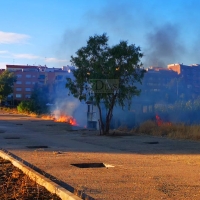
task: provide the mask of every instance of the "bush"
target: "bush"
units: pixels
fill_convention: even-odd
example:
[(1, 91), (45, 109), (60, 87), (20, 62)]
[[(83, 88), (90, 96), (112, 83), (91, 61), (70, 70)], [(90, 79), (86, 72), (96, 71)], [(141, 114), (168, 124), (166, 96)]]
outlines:
[(17, 107), (18, 112), (21, 113), (29, 113), (34, 112), (34, 107), (32, 102), (30, 101), (22, 101)]

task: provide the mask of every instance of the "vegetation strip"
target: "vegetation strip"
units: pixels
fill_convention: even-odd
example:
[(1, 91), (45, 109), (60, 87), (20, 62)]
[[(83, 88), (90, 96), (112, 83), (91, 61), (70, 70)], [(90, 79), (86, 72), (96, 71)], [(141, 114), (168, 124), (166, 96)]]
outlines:
[[(32, 166), (25, 161), (24, 161), (18, 157), (4, 149), (0, 149), (0, 157), (4, 158), (3, 159), (11, 161), (12, 164), (16, 167), (23, 171), (23, 173), (24, 173), (29, 176), (29, 178), (36, 182), (38, 184), (45, 187), (46, 189), (52, 193), (54, 193), (59, 196), (62, 200), (78, 200), (82, 199), (80, 198), (63, 187), (52, 181), (52, 178), (53, 176), (49, 175), (50, 176), (51, 176), (51, 179), (47, 178), (47, 176), (48, 174), (46, 172), (45, 176), (39, 173), (39, 168), (38, 170), (34, 170)], [(83, 199), (93, 200), (94, 199), (86, 195), (85, 196)], [(78, 195), (81, 192), (73, 190), (75, 191), (73, 192), (77, 192)], [(54, 179), (55, 180), (56, 179), (54, 176)]]
[(44, 187), (38, 184), (34, 181), (32, 180), (25, 174), (19, 169), (12, 164), (11, 162), (0, 157), (0, 195), (1, 199), (7, 200), (16, 199), (14, 200), (21, 199), (26, 200), (24, 199), (33, 200), (38, 199), (45, 200), (50, 200), (48, 199), (55, 200), (61, 200), (61, 198), (57, 196), (57, 195), (50, 192)]

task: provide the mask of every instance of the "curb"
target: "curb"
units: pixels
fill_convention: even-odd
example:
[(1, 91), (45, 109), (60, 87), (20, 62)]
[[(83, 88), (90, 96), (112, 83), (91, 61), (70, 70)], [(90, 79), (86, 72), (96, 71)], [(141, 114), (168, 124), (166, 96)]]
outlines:
[(62, 200), (80, 200), (82, 199), (67, 190), (64, 188), (60, 186), (44, 176), (27, 166), (14, 158), (6, 153), (4, 151), (0, 150), (0, 156), (4, 159), (8, 160), (16, 167), (23, 171), (27, 176), (38, 184), (45, 187), (49, 192), (54, 193), (59, 196)]

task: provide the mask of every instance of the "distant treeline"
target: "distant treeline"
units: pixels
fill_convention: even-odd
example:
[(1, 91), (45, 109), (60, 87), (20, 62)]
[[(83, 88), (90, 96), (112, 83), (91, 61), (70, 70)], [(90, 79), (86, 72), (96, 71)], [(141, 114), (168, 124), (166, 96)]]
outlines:
[(200, 97), (199, 97), (194, 100), (183, 101), (177, 101), (173, 104), (156, 104), (155, 107), (155, 113), (159, 115), (163, 120), (168, 121), (175, 123), (195, 124), (199, 124), (200, 122)]

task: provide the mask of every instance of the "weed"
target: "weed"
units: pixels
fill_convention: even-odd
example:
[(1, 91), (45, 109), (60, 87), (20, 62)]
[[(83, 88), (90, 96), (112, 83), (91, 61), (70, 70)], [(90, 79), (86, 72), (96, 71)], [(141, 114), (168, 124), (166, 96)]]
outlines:
[(157, 125), (155, 121), (148, 120), (148, 121), (142, 123), (136, 128), (131, 130), (132, 133), (146, 134), (150, 135), (159, 136), (165, 136), (170, 138), (179, 139), (185, 139), (196, 140), (200, 140), (200, 125), (188, 125), (183, 123), (175, 124), (163, 124), (159, 126)]

